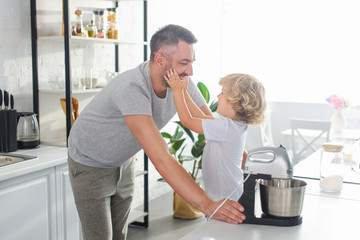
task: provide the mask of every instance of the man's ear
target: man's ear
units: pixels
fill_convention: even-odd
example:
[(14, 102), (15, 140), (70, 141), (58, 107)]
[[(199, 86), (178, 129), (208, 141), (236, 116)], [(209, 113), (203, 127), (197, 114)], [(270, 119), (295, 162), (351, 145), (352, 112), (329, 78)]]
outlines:
[(164, 67), (166, 64), (166, 60), (165, 55), (161, 52), (157, 52), (154, 57), (154, 60), (155, 64), (159, 66), (160, 67)]

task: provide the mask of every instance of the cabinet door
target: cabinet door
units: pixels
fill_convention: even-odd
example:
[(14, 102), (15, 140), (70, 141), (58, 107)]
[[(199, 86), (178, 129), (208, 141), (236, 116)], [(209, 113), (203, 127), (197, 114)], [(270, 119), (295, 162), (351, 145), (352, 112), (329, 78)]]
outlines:
[(0, 238), (8, 240), (39, 239), (56, 239), (56, 206), (55, 183), (55, 173), (54, 169), (47, 169), (9, 180), (0, 182)]
[(56, 183), (58, 207), (58, 213), (57, 217), (58, 221), (58, 239), (69, 240), (75, 240), (82, 239), (81, 234), (81, 228), (79, 219), (74, 199), (69, 177), (68, 165), (64, 164), (56, 167)]

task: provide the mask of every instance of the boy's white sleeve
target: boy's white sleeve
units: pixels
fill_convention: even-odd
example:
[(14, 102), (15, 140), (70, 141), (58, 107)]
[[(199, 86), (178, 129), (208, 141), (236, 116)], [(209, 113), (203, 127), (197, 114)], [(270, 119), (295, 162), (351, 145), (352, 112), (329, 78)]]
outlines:
[(202, 121), (202, 125), (205, 138), (207, 140), (217, 141), (221, 142), (225, 140), (226, 133), (228, 130), (228, 122), (223, 118), (216, 118), (214, 119), (203, 119)]

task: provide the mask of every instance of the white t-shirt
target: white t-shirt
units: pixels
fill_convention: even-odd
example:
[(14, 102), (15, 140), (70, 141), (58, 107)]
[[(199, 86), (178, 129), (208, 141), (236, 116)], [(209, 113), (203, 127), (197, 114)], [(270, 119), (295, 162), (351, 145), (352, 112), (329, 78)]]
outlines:
[[(72, 126), (68, 143), (68, 149), (70, 157), (77, 162), (89, 166), (108, 168), (118, 167), (122, 165), (142, 148), (129, 129), (124, 119), (124, 115), (148, 115), (152, 117), (156, 125), (159, 130), (164, 127), (175, 114), (176, 110), (172, 89), (168, 87), (165, 99), (157, 97), (153, 89), (150, 76), (149, 63), (145, 62), (137, 67), (128, 71), (122, 73), (114, 79), (100, 92), (91, 101), (85, 108)], [(202, 107), (205, 103), (205, 101), (195, 84), (189, 80), (188, 92), (194, 100), (198, 107)]]
[(242, 122), (233, 120), (229, 118), (217, 114), (214, 119), (207, 119), (201, 120), (205, 138), (207, 141), (203, 154), (202, 167), (203, 176), (205, 191), (215, 200), (219, 200), (225, 198), (236, 188), (238, 189), (232, 194), (230, 198), (237, 201), (243, 193), (243, 184), (239, 185), (243, 179), (243, 172), (241, 168), (242, 156), (244, 149), (247, 132), (247, 125)]

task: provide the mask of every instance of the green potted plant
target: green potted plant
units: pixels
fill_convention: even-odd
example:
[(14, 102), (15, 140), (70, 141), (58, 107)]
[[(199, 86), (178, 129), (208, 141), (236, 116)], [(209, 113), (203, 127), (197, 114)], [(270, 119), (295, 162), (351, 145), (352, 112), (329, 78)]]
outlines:
[[(195, 182), (199, 183), (197, 178), (198, 174), (202, 167), (202, 156), (203, 152), (206, 142), (204, 135), (200, 134), (197, 135), (197, 139), (195, 139), (193, 132), (184, 126), (182, 125), (180, 121), (174, 121), (177, 125), (175, 131), (172, 135), (167, 132), (161, 132), (162, 136), (167, 140), (169, 151), (180, 164), (184, 166), (184, 162), (193, 161), (191, 169), (186, 169)], [(173, 201), (174, 217), (185, 219), (192, 219), (200, 217), (202, 214), (200, 211), (194, 208), (190, 205), (178, 195), (174, 191), (173, 196)], [(210, 98), (210, 94), (207, 88), (203, 83), (199, 82), (197, 85), (208, 105)], [(189, 138), (192, 143), (191, 156), (183, 154), (186, 146), (187, 146), (185, 142)], [(217, 108), (217, 101), (213, 101), (209, 107), (213, 113)], [(161, 177), (158, 181), (165, 181)]]

